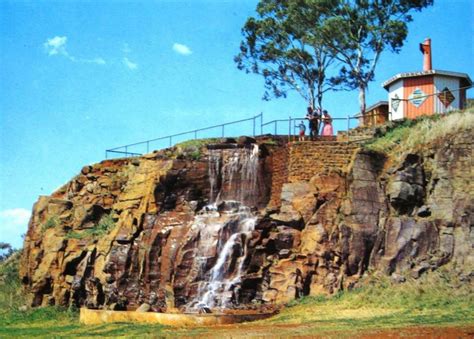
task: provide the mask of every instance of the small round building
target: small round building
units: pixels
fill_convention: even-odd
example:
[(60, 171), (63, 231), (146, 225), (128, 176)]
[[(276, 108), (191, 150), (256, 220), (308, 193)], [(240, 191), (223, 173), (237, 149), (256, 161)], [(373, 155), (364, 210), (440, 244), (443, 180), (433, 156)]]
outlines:
[(464, 73), (432, 69), (431, 44), (431, 39), (426, 39), (424, 43), (420, 44), (420, 49), (424, 56), (423, 67), (423, 71), (397, 74), (388, 80), (384, 82), (382, 86), (388, 91), (388, 110), (390, 113), (390, 120), (396, 120), (406, 118), (412, 119), (424, 115), (430, 115), (444, 113), (454, 110), (462, 109), (466, 107), (466, 91), (472, 86), (472, 82), (469, 76)]

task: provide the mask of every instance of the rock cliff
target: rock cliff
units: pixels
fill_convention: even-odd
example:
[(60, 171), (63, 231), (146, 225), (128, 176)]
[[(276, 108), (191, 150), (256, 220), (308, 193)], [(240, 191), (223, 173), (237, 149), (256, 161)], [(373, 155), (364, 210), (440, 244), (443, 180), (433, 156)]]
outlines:
[(358, 145), (332, 139), (287, 144), (279, 141), (241, 139), (238, 144), (228, 140), (197, 150), (168, 149), (136, 158), (109, 160), (82, 169), (80, 174), (50, 196), (41, 196), (34, 207), (25, 241), (20, 275), (33, 305), (71, 305), (95, 308), (165, 311), (185, 310), (203, 300), (216, 307), (216, 299), (225, 300), (225, 307), (248, 307), (285, 302), (306, 295), (326, 294), (353, 287), (364, 273), (378, 271), (401, 281), (407, 276), (417, 276), (442, 265), (450, 264), (454, 271), (469, 277), (474, 269), (474, 238), (472, 154), (472, 134), (465, 132), (395, 157), (368, 151)]

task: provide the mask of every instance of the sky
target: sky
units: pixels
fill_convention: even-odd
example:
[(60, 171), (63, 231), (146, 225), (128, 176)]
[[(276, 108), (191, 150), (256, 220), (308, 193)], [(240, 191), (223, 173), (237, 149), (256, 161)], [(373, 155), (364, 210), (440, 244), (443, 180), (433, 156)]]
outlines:
[[(238, 70), (233, 60), (242, 39), (241, 29), (247, 18), (255, 14), (257, 0), (112, 1), (2, 1), (0, 5), (0, 242), (8, 242), (20, 249), (33, 204), (40, 195), (48, 195), (76, 175), (84, 165), (102, 161), (109, 148), (253, 116), (263, 111), (263, 121), (305, 116), (306, 102), (294, 93), (285, 98), (263, 101), (263, 77)], [(397, 73), (422, 70), (422, 57), (417, 45), (427, 37), (432, 38), (433, 68), (467, 73), (474, 79), (474, 0), (435, 0), (434, 6), (414, 15), (404, 47), (399, 54), (384, 52), (377, 67), (375, 80), (370, 84), (367, 99), (368, 105), (387, 98), (387, 93), (380, 84)], [(323, 105), (335, 117), (345, 117), (358, 111), (358, 92), (330, 92), (325, 96)], [(249, 122), (227, 129), (229, 133), (249, 134), (253, 131)], [(168, 145), (155, 143), (151, 148), (160, 148)], [(474, 97), (474, 90), (469, 90), (468, 97)], [(220, 130), (209, 131), (218, 134)]]

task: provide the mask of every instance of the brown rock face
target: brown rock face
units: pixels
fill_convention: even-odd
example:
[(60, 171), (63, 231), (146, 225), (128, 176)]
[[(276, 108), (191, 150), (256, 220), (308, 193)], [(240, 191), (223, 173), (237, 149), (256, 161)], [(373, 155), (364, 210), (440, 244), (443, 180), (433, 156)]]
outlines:
[(469, 275), (474, 267), (473, 213), (472, 138), (467, 134), (454, 136), (413, 154), (405, 154), (401, 161), (361, 150), (355, 145), (330, 141), (310, 142), (276, 146), (253, 144), (251, 139), (233, 140), (204, 149), (200, 160), (164, 156), (168, 151), (133, 159), (112, 160), (86, 167), (66, 185), (48, 197), (40, 197), (33, 209), (22, 259), (21, 278), (34, 306), (53, 304), (148, 311), (167, 311), (177, 308), (183, 311), (198, 311), (209, 308), (236, 307), (252, 308), (256, 305), (286, 302), (300, 296), (334, 292), (342, 288), (350, 288), (370, 269), (401, 277), (409, 275), (414, 277), (448, 263), (458, 272)]

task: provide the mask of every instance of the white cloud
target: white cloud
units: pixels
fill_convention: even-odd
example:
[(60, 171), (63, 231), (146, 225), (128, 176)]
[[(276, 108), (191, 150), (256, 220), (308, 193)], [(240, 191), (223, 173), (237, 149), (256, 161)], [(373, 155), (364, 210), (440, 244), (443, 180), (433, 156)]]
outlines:
[(55, 36), (54, 38), (48, 39), (43, 45), (47, 54), (50, 56), (61, 55), (67, 58), (72, 62), (87, 63), (91, 63), (99, 65), (103, 65), (106, 64), (105, 60), (100, 57), (90, 59), (84, 58), (77, 58), (69, 53), (66, 48), (68, 38), (65, 36)]
[(134, 70), (138, 68), (138, 64), (133, 62), (128, 59), (128, 57), (124, 57), (123, 59), (123, 63), (131, 70)]
[(172, 47), (173, 50), (177, 53), (183, 55), (188, 55), (192, 54), (192, 53), (191, 49), (187, 46), (183, 44), (178, 43), (174, 43)]
[(56, 37), (49, 39), (47, 39), (47, 40), (43, 45), (46, 51), (50, 56), (59, 54), (62, 55), (68, 56), (68, 54), (66, 50), (67, 37), (54, 36)]
[(103, 58), (97, 57), (99, 58), (89, 59), (79, 59), (79, 62), (90, 63), (94, 63), (99, 65), (103, 65), (106, 64), (105, 60)]
[(20, 225), (28, 222), (31, 215), (31, 211), (21, 208), (16, 208), (12, 209), (8, 209), (3, 211), (0, 211), (0, 219), (3, 221), (7, 220), (8, 221), (16, 225)]
[(0, 232), (2, 241), (9, 243), (15, 248), (19, 248), (22, 246), (22, 242), (21, 235), (26, 233), (29, 220), (31, 216), (31, 212), (29, 210), (21, 208), (14, 208), (0, 211)]

